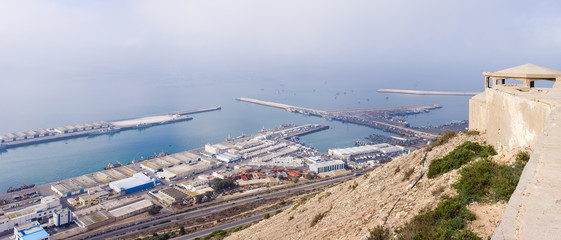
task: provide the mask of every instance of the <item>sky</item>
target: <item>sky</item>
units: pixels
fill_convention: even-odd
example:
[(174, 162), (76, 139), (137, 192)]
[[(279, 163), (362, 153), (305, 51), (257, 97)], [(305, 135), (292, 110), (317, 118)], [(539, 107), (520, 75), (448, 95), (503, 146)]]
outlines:
[[(38, 106), (56, 110), (58, 105), (87, 102), (97, 95), (115, 95), (118, 91), (104, 86), (115, 86), (119, 89), (129, 86), (142, 93), (149, 93), (149, 86), (181, 83), (187, 86), (206, 84), (220, 85), (226, 83), (252, 84), (256, 82), (291, 82), (296, 84), (325, 79), (350, 84), (371, 84), (373, 90), (381, 88), (464, 91), (480, 91), (483, 87), (482, 71), (493, 71), (528, 63), (532, 63), (555, 69), (561, 69), (561, 18), (559, 1), (425, 1), (297, 0), (269, 1), (255, 0), (221, 1), (216, 0), (198, 1), (40, 1), (0, 0), (0, 103), (0, 116), (13, 118), (24, 109), (34, 111)], [(24, 96), (32, 100), (14, 102)]]

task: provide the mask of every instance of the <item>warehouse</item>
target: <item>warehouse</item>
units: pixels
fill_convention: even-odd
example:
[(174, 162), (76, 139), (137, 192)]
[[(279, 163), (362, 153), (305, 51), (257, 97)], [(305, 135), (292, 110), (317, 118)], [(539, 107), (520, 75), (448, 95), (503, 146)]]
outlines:
[(196, 164), (183, 164), (168, 168), (164, 169), (162, 172), (158, 172), (158, 176), (161, 178), (167, 179), (169, 180), (183, 178), (211, 169), (213, 167), (209, 164), (205, 163), (198, 163)]
[(332, 160), (334, 161), (319, 162), (321, 163), (314, 164), (310, 164), (309, 167), (310, 170), (316, 172), (316, 173), (320, 173), (332, 171), (342, 169), (346, 168), (345, 167), (345, 162), (344, 162), (340, 160)]
[(191, 196), (187, 190), (176, 187), (171, 187), (161, 190), (157, 193), (155, 195), (159, 200), (167, 206), (170, 206), (174, 204), (183, 203), (187, 203), (193, 200), (193, 196)]
[(112, 182), (109, 185), (116, 193), (127, 194), (146, 189), (153, 187), (161, 181), (156, 179), (152, 179), (148, 177), (142, 173), (136, 173), (131, 177)]
[(385, 143), (381, 143), (383, 144), (370, 145), (355, 147), (346, 148), (330, 149), (328, 150), (328, 154), (337, 158), (347, 160), (351, 159), (353, 156), (367, 154), (376, 152), (380, 152), (380, 150), (384, 148), (393, 147), (392, 145)]
[(227, 152), (225, 152), (216, 156), (216, 159), (227, 163), (235, 162), (240, 160), (240, 157), (238, 155)]
[(206, 144), (205, 147), (205, 152), (212, 154), (220, 154), (225, 152), (228, 151), (229, 147), (221, 144)]

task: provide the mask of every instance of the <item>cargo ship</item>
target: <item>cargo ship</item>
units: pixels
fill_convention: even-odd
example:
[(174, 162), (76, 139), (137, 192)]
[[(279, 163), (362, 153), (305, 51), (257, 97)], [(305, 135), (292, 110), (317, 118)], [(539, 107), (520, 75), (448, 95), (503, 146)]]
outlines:
[(28, 185), (24, 184), (21, 184), (23, 185), (18, 188), (15, 188), (11, 187), (8, 189), (6, 193), (10, 193), (23, 190), (26, 189), (27, 189), (35, 187), (35, 184)]

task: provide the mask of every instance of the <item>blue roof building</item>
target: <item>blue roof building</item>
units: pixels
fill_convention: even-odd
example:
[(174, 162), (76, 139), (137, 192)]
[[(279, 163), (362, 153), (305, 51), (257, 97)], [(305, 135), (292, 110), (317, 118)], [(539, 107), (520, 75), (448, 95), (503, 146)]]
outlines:
[(37, 221), (35, 221), (28, 224), (23, 225), (14, 227), (14, 236), (16, 240), (46, 240), (50, 239), (48, 234), (41, 226)]
[(123, 194), (127, 194), (146, 189), (154, 187), (156, 184), (161, 182), (159, 180), (150, 178), (142, 173), (136, 173), (131, 177), (112, 182), (109, 185), (115, 192)]

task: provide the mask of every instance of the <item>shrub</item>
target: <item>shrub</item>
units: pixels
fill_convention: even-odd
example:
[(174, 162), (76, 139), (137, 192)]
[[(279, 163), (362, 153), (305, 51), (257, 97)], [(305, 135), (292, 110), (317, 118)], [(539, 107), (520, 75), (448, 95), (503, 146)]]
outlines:
[(480, 133), (479, 131), (475, 130), (467, 130), (469, 131), (464, 131), (465, 134), (471, 136), (475, 135), (479, 135)]
[(270, 218), (270, 214), (268, 213), (266, 213), (263, 218), (264, 219), (269, 219)]
[(511, 166), (498, 164), (495, 162), (488, 159), (483, 159), (468, 166), (461, 170), (460, 169), (461, 178), (455, 183), (452, 186), (458, 190), (458, 194), (462, 197), (465, 202), (487, 200), (501, 200), (508, 201), (516, 188), (521, 174), (529, 158), (528, 153), (522, 152), (518, 152), (515, 164)]
[(442, 145), (449, 141), (452, 138), (456, 135), (456, 132), (449, 130), (448, 129), (445, 133), (437, 137), (427, 148), (428, 151), (431, 151), (434, 147)]
[(410, 179), (410, 177), (413, 173), (414, 172), (414, 168), (412, 168), (408, 169), (408, 170), (404, 172), (404, 177), (403, 175), (402, 181), (406, 181)]
[(312, 220), (311, 224), (310, 222), (310, 227), (314, 227), (318, 222), (324, 218), (327, 213), (328, 212), (323, 212), (325, 213), (320, 213), (316, 214)]
[(430, 165), (427, 174), (427, 178), (433, 178), (448, 172), (454, 169), (459, 169), (462, 165), (466, 164), (474, 159), (478, 156), (486, 157), (492, 155), (496, 155), (496, 151), (494, 150), (492, 146), (487, 146), (483, 147), (477, 143), (467, 141), (457, 147), (452, 151), (448, 154), (442, 158), (433, 160)]
[(159, 213), (162, 208), (162, 206), (156, 205), (154, 206), (150, 209), (149, 208), (148, 212), (150, 215), (155, 215)]
[(389, 229), (382, 226), (383, 225), (378, 225), (380, 226), (377, 226), (373, 229), (370, 232), (370, 236), (366, 239), (371, 240), (386, 240), (390, 239), (390, 231)]
[(467, 235), (477, 236), (469, 230), (465, 229), (467, 222), (475, 219), (475, 215), (468, 210), (462, 200), (458, 198), (452, 198), (445, 196), (434, 210), (426, 209), (421, 210), (406, 226), (398, 231), (399, 235), (399, 239), (460, 239), (459, 236)]

